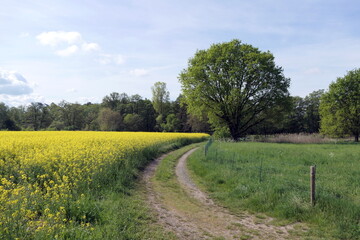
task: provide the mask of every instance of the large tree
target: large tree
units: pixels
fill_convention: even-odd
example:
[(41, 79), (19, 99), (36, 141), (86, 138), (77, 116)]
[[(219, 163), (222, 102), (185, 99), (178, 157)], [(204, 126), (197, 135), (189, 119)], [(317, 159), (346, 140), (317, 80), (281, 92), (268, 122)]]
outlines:
[(356, 69), (348, 72), (343, 78), (337, 78), (336, 82), (331, 83), (328, 91), (322, 97), (320, 103), (321, 129), (322, 133), (334, 136), (342, 136), (350, 134), (354, 136), (356, 142), (359, 142), (360, 126), (360, 69)]
[(246, 135), (249, 130), (266, 119), (266, 112), (270, 110), (289, 95), (288, 90), (290, 80), (284, 77), (282, 68), (275, 65), (274, 58), (270, 52), (262, 52), (258, 49), (248, 44), (243, 44), (238, 40), (232, 40), (234, 41), (212, 45), (209, 49), (197, 51), (194, 57), (189, 60), (188, 67), (181, 72), (179, 79), (182, 85), (184, 100), (188, 107), (190, 113), (201, 117), (204, 111), (208, 116), (210, 121), (214, 127), (227, 127), (233, 139), (236, 140)]

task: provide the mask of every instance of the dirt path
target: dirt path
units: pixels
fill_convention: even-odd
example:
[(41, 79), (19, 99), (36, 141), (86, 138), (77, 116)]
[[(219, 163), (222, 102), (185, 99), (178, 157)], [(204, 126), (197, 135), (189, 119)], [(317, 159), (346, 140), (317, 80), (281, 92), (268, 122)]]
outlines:
[(198, 188), (190, 178), (186, 168), (186, 159), (197, 149), (192, 149), (183, 155), (179, 160), (175, 170), (177, 180), (180, 185), (180, 189), (172, 188), (165, 189), (156, 185), (152, 180), (157, 166), (166, 155), (152, 162), (145, 171), (143, 179), (145, 183), (148, 201), (150, 206), (157, 214), (159, 223), (172, 232), (180, 239), (190, 240), (201, 239), (294, 239), (294, 236), (290, 237), (288, 231), (293, 230), (293, 226), (278, 227), (269, 224), (273, 219), (263, 216), (257, 217), (244, 213), (240, 216), (236, 216), (232, 214), (227, 210), (219, 206), (205, 193)]

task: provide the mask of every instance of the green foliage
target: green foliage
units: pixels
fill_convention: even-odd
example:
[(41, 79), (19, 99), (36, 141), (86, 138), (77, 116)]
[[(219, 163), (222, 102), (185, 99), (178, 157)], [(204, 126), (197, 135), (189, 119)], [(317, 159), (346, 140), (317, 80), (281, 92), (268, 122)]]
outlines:
[(227, 139), (231, 137), (229, 130), (226, 126), (218, 126), (217, 128), (216, 126), (214, 133), (213, 132), (213, 137), (216, 139)]
[(343, 78), (338, 78), (336, 82), (331, 83), (329, 87), (329, 91), (325, 93), (321, 99), (320, 109), (321, 119), (321, 133), (337, 137), (351, 134), (355, 137), (355, 141), (359, 142), (360, 126), (360, 69), (356, 69), (348, 72)]
[(166, 83), (162, 82), (156, 82), (152, 88), (151, 87), (152, 93), (152, 103), (155, 110), (159, 115), (167, 115), (167, 113), (169, 109), (169, 105), (170, 101), (169, 96), (169, 91), (167, 91), (166, 87)]
[(65, 127), (64, 129), (67, 130), (80, 130), (84, 128), (84, 125), (85, 113), (82, 105), (77, 103), (69, 103), (65, 101), (63, 101), (59, 103), (60, 110), (60, 114), (61, 118), (64, 123)]
[(3, 103), (0, 103), (0, 130), (20, 130), (16, 123), (10, 116), (8, 107)]
[(321, 89), (317, 91), (314, 91), (307, 96), (306, 96), (304, 100), (306, 108), (305, 113), (305, 126), (306, 132), (310, 133), (314, 133), (319, 132), (320, 126), (320, 115), (319, 110), (320, 104), (320, 100), (323, 94), (324, 94), (324, 91), (325, 90)]
[(200, 50), (196, 52), (194, 57), (189, 60), (188, 67), (181, 72), (179, 79), (182, 85), (184, 100), (188, 107), (188, 112), (201, 117), (204, 111), (214, 127), (221, 126), (227, 126), (231, 134), (232, 138), (236, 140), (247, 134), (250, 129), (266, 119), (265, 113), (281, 103), (284, 98), (288, 96), (288, 89), (290, 80), (284, 77), (282, 68), (275, 65), (274, 58), (270, 52), (262, 52), (256, 48), (247, 44), (242, 44), (238, 39), (233, 41), (219, 44), (215, 44), (206, 50)]
[(128, 131), (138, 131), (142, 129), (142, 125), (143, 121), (142, 117), (138, 114), (128, 114), (124, 117), (124, 121), (125, 127)]
[[(232, 211), (237, 212), (244, 210), (265, 213), (278, 219), (289, 223), (300, 222), (309, 224), (310, 230), (307, 234), (325, 239), (360, 239), (359, 219), (360, 215), (360, 197), (358, 189), (360, 163), (358, 159), (360, 150), (356, 144), (286, 144), (252, 143), (245, 142), (237, 143), (214, 142), (209, 148), (206, 157), (202, 148), (189, 157), (188, 165), (198, 182), (204, 186), (210, 194), (214, 198)], [(315, 207), (311, 207), (309, 193), (309, 168), (312, 164), (317, 166), (317, 202)]]
[(162, 128), (167, 132), (177, 132), (179, 128), (180, 121), (179, 120), (176, 116), (175, 114), (171, 113), (166, 118), (166, 123), (162, 125)]
[(98, 122), (99, 124), (100, 130), (105, 131), (117, 131), (121, 129), (122, 119), (122, 118), (119, 112), (114, 111), (109, 108), (104, 108), (100, 110), (98, 118)]
[(27, 108), (27, 110), (25, 116), (27, 127), (29, 127), (36, 131), (42, 129), (49, 127), (51, 123), (51, 119), (48, 107), (48, 105), (38, 102), (32, 102)]
[(114, 111), (118, 109), (119, 104), (120, 104), (122, 99), (124, 99), (124, 97), (127, 98), (127, 96), (123, 96), (123, 98), (122, 98), (120, 94), (116, 92), (113, 92), (103, 98), (102, 103), (103, 106), (109, 108)]
[(156, 118), (156, 125), (155, 127), (157, 131), (163, 131), (164, 118), (162, 114), (159, 114)]

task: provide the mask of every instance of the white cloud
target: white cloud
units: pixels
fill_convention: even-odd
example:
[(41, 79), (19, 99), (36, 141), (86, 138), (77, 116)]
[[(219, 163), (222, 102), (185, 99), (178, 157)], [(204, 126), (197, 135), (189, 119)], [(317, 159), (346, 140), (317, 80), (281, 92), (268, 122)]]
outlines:
[(100, 50), (100, 48), (98, 44), (96, 43), (83, 43), (82, 46), (81, 45), (83, 51), (87, 52), (96, 51)]
[(32, 88), (25, 78), (20, 74), (14, 71), (12, 71), (0, 70), (0, 95), (5, 95), (16, 96), (29, 94), (33, 92)]
[(44, 32), (40, 34), (36, 37), (40, 42), (43, 45), (54, 46), (58, 46), (58, 45), (63, 43), (72, 44), (80, 42), (82, 42), (82, 37), (80, 33), (76, 32), (53, 31), (52, 31), (50, 32)]
[(73, 55), (77, 53), (96, 54), (98, 62), (104, 65), (109, 64), (115, 64), (120, 65), (125, 63), (125, 57), (119, 54), (110, 54), (102, 52), (99, 43), (90, 42), (90, 43), (84, 40), (79, 32), (52, 31), (48, 32), (44, 32), (36, 36), (37, 39), (42, 45), (54, 47), (56, 49), (55, 54), (59, 56), (66, 57)]
[(125, 57), (121, 55), (105, 54), (100, 54), (99, 59), (98, 57), (98, 62), (101, 64), (105, 65), (114, 63), (115, 64), (120, 65), (125, 63)]
[(134, 69), (130, 71), (130, 75), (137, 76), (135, 77), (140, 77), (145, 76), (149, 74), (149, 71), (145, 69)]
[(13, 106), (26, 105), (32, 102), (43, 102), (44, 100), (42, 96), (33, 93), (33, 84), (29, 83), (21, 74), (15, 71), (9, 71), (0, 69), (0, 102), (4, 102), (6, 105)]
[(74, 45), (68, 47), (67, 48), (62, 50), (56, 51), (56, 54), (60, 56), (65, 57), (72, 55), (78, 51), (79, 50), (78, 46)]
[(101, 99), (97, 97), (80, 97), (78, 98), (77, 98), (76, 102), (83, 104), (85, 104), (89, 102), (93, 103), (97, 103), (101, 102)]
[(0, 94), (0, 102), (4, 102), (6, 105), (10, 106), (14, 106), (27, 105), (33, 102), (45, 102), (45, 101), (44, 97), (37, 94), (20, 95), (18, 96), (4, 95)]
[(33, 94), (17, 96), (1, 95), (0, 93), (0, 102), (2, 102), (9, 106), (14, 106), (27, 105), (33, 102), (45, 102), (45, 101), (44, 97), (37, 94)]

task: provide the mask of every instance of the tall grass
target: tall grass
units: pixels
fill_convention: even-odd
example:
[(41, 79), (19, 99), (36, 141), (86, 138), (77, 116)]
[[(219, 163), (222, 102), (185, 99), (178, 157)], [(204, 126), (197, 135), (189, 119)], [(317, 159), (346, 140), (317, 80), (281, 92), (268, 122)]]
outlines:
[[(206, 157), (203, 151), (198, 151), (189, 158), (189, 167), (212, 196), (217, 200), (234, 211), (245, 210), (265, 213), (274, 217), (292, 222), (304, 222), (312, 226), (309, 234), (328, 239), (332, 238), (341, 239), (360, 239), (360, 146), (355, 144), (291, 144), (251, 143), (247, 142), (235, 143), (215, 142), (209, 147)], [(317, 200), (314, 208), (310, 204), (309, 181), (309, 168), (312, 164), (317, 166)]]
[(252, 141), (259, 142), (280, 143), (289, 143), (304, 144), (308, 144), (329, 143), (335, 143), (338, 141), (337, 140), (326, 137), (319, 134), (309, 134), (301, 133), (299, 134), (285, 134), (265, 135), (267, 136), (259, 135), (255, 135), (250, 137), (249, 140)]

